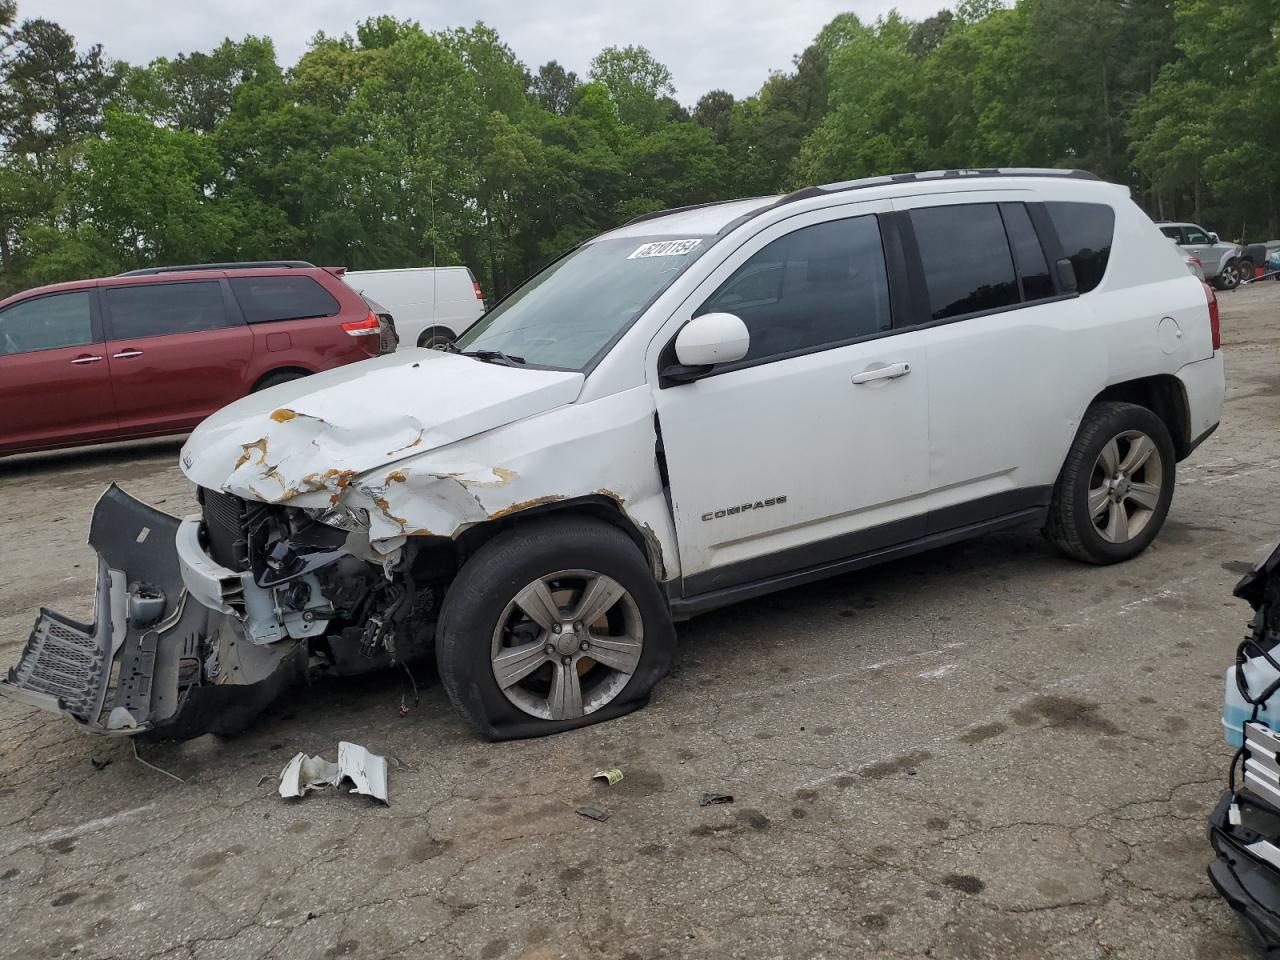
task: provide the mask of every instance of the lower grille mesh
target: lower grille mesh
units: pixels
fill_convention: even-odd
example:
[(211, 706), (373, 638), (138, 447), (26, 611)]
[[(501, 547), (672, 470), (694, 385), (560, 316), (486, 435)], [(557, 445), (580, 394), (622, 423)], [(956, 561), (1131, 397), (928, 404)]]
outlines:
[(209, 555), (219, 564), (232, 570), (241, 571), (247, 569), (244, 545), (244, 521), (245, 503), (241, 498), (203, 487), (200, 496)]

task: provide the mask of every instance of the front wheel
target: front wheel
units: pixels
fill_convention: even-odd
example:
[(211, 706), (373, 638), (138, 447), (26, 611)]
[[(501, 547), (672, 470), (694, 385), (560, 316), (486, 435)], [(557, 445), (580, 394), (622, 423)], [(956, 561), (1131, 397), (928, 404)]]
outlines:
[(1131, 403), (1103, 402), (1089, 407), (1055, 485), (1045, 532), (1058, 548), (1075, 559), (1102, 565), (1128, 560), (1143, 551), (1157, 535), (1171, 504), (1175, 475), (1175, 451), (1167, 428), (1162, 420), (1149, 409)]
[(453, 704), (476, 729), (490, 739), (512, 739), (560, 732), (617, 717), (644, 706), (654, 685), (668, 671), (674, 657), (675, 633), (665, 601), (640, 549), (625, 533), (600, 521), (577, 517), (548, 517), (505, 531), (486, 544), (465, 564), (446, 595), (437, 635), (437, 659), (441, 680)]
[(1237, 261), (1230, 261), (1222, 270), (1214, 280), (1214, 285), (1220, 290), (1229, 291), (1234, 289), (1240, 284), (1241, 278), (1239, 265)]

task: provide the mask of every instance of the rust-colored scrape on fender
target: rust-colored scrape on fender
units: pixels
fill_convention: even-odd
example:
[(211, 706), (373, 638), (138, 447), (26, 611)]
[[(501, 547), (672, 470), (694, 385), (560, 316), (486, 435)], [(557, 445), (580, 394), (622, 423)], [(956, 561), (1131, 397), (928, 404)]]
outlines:
[(251, 451), (258, 450), (259, 454), (258, 465), (266, 465), (267, 443), (267, 438), (263, 437), (256, 442), (242, 445), (243, 454), (237, 461), (234, 469), (238, 469), (251, 459)]
[(565, 499), (563, 495), (549, 495), (515, 503), (507, 507), (488, 515), (488, 520), (497, 520), (528, 509)]
[(292, 420), (298, 416), (297, 412), (286, 408), (280, 408), (270, 414), (270, 419), (278, 423), (283, 423)]
[(373, 501), (384, 515), (390, 520), (399, 525), (403, 529), (408, 522), (406, 518), (395, 515), (391, 511), (389, 501), (385, 498), (373, 498)]
[(387, 475), (386, 481), (388, 484), (393, 483), (404, 483), (407, 479), (406, 474), (401, 470), (395, 470)]

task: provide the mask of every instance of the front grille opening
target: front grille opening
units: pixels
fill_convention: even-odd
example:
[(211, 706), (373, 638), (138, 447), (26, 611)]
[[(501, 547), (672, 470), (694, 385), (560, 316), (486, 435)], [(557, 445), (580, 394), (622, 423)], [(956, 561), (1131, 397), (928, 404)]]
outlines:
[(202, 508), (204, 543), (211, 558), (224, 567), (241, 572), (249, 569), (245, 523), (247, 507), (246, 501), (233, 495), (201, 487), (198, 498)]

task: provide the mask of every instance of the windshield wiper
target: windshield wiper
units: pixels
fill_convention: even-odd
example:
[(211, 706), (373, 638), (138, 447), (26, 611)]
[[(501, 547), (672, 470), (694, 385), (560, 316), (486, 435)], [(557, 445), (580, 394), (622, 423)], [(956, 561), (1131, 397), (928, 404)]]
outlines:
[(459, 351), (461, 355), (473, 357), (484, 362), (498, 363), (504, 365), (511, 366), (524, 365), (527, 361), (522, 357), (513, 356), (496, 350)]

